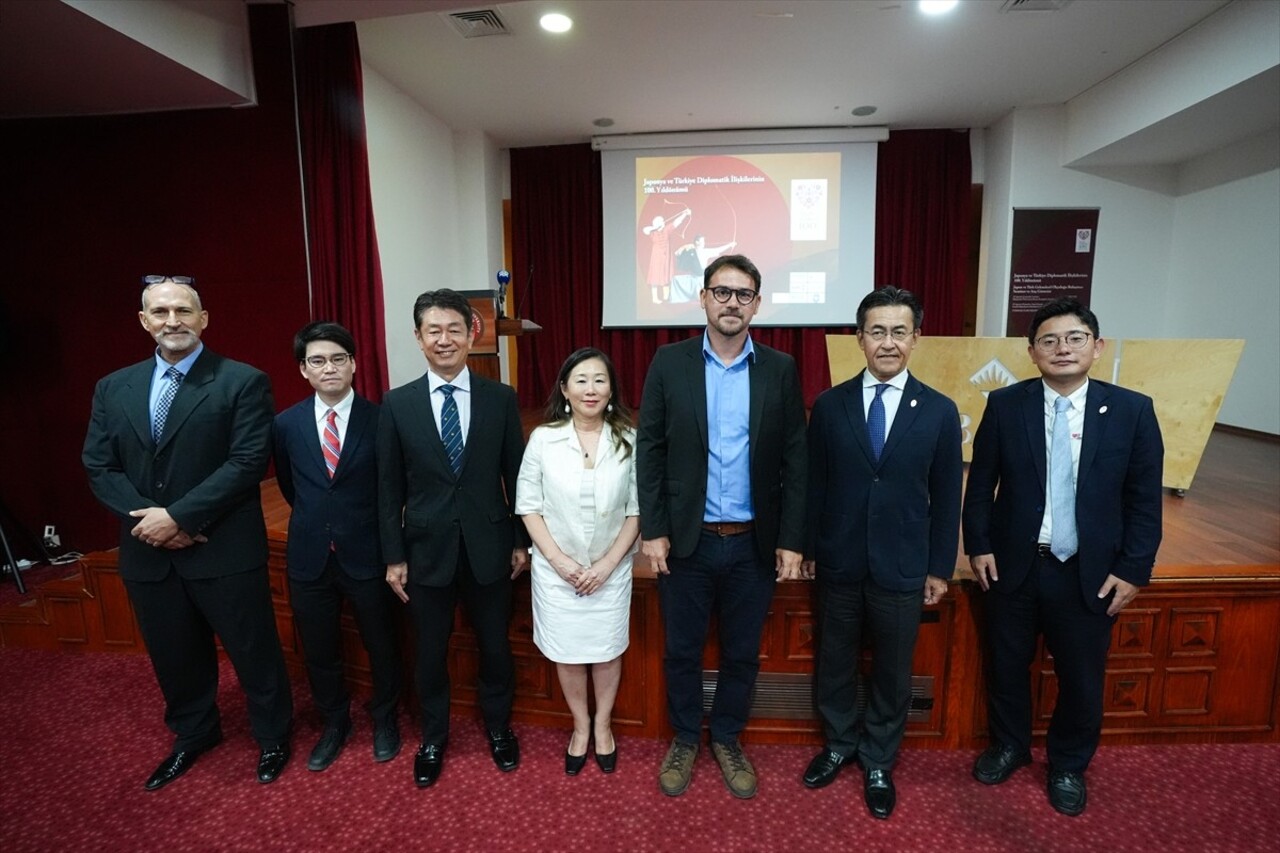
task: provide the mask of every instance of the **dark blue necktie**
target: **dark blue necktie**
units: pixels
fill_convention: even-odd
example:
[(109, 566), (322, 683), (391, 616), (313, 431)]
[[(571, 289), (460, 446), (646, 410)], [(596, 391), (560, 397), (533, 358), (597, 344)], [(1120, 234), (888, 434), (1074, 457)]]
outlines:
[(460, 472), (463, 444), (458, 407), (453, 395), (457, 387), (447, 384), (440, 387), (440, 391), (444, 394), (444, 398), (441, 415), (441, 435), (454, 475)]
[(885, 443), (886, 417), (882, 396), (885, 390), (889, 388), (889, 384), (882, 383), (875, 386), (876, 394), (870, 405), (867, 419), (867, 423), (872, 451), (874, 459), (878, 462)]
[(162, 436), (169, 411), (183, 380), (184, 376), (176, 367), (170, 366), (166, 371), (163, 377), (168, 382), (157, 401), (154, 424), (153, 439), (158, 444)]

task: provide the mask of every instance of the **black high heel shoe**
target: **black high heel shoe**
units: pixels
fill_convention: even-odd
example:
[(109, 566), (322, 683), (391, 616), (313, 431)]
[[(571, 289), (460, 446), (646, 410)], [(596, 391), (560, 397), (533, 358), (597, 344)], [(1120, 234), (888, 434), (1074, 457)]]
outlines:
[(618, 755), (618, 747), (616, 739), (614, 737), (614, 748), (612, 752), (605, 754), (595, 752), (595, 760), (602, 772), (607, 774), (612, 773), (616, 770), (617, 759)]
[(587, 759), (587, 755), (574, 756), (566, 750), (565, 757), (565, 773), (569, 776), (576, 776), (585, 766)]

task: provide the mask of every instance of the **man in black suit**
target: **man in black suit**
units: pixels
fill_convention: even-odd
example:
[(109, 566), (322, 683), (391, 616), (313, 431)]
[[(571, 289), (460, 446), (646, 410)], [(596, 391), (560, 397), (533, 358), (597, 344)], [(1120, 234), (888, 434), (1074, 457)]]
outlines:
[(479, 654), (478, 699), (495, 763), (503, 772), (515, 770), (519, 762), (518, 740), (509, 725), (514, 692), (514, 671), (508, 635), (513, 580), (527, 567), (529, 540), (520, 521), (512, 513), (514, 494), (523, 452), (523, 434), (513, 389), (471, 373), (465, 363), (475, 335), (468, 300), (452, 290), (443, 289), (420, 294), (414, 305), (415, 335), (429, 365), (425, 376), (384, 395), (377, 436), (380, 526), (387, 581), (400, 599), (410, 604), (417, 635), (416, 683), (422, 710), (422, 742), (415, 759), (414, 779), (419, 788), (433, 785), (440, 775), (449, 729), (449, 682), (447, 656), (456, 600), (460, 597), (476, 636)]
[(349, 603), (370, 663), (374, 692), (367, 707), (373, 722), (373, 760), (387, 762), (397, 755), (401, 745), (396, 708), (401, 687), (401, 667), (392, 594), (384, 582), (385, 568), (379, 543), (375, 441), (379, 407), (355, 393), (351, 385), (356, 370), (355, 341), (348, 330), (333, 322), (312, 322), (297, 333), (292, 347), (301, 373), (316, 392), (276, 417), (274, 437), (277, 482), (284, 498), (291, 506), (287, 555), (291, 607), (303, 647), (314, 702), (325, 727), (308, 760), (309, 770), (322, 772), (338, 757), (351, 731), (350, 698), (344, 681), (341, 618), (343, 600)]
[[(868, 364), (865, 371), (822, 394), (815, 403), (809, 425), (810, 468), (808, 506), (810, 545), (804, 567), (815, 572), (818, 585), (818, 643), (815, 698), (826, 740), (825, 748), (812, 760), (802, 779), (807, 788), (827, 786), (847, 761), (857, 760), (864, 771), (864, 797), (874, 817), (887, 820), (897, 800), (891, 771), (905, 731), (911, 696), (911, 667), (923, 605), (937, 604), (946, 593), (955, 565), (959, 533), (962, 480), (961, 438), (957, 406), (948, 398), (911, 376), (906, 368), (920, 334), (924, 308), (912, 293), (888, 286), (868, 294), (857, 308), (857, 337)], [(864, 625), (872, 639), (874, 651), (867, 705), (860, 734), (856, 704), (859, 652)]]
[(984, 784), (999, 784), (1030, 760), (1032, 709), (1029, 672), (1040, 633), (1053, 659), (1058, 695), (1047, 738), (1049, 802), (1059, 813), (1078, 816), (1087, 804), (1084, 773), (1097, 747), (1103, 718), (1103, 690), (1107, 656), (1115, 617), (1149, 580), (1161, 538), (1163, 443), (1151, 398), (1087, 376), (1104, 346), (1095, 314), (1073, 299), (1058, 299), (1039, 308), (1030, 325), (1028, 353), (1042, 376), (991, 393), (975, 439), (963, 514), (965, 550), (983, 591), (990, 664), (987, 674), (988, 708), (992, 742), (975, 763), (973, 775)]
[(732, 254), (712, 261), (706, 268), (700, 299), (709, 323), (701, 336), (659, 348), (649, 369), (643, 393), (637, 441), (637, 477), (643, 551), (657, 572), (665, 635), (665, 668), (670, 722), (676, 734), (659, 771), (660, 789), (670, 797), (684, 793), (690, 783), (700, 740), (702, 713), (702, 658), (711, 614), (718, 616), (720, 649), (719, 674), (710, 716), (711, 746), (731, 794), (748, 799), (757, 791), (756, 773), (737, 740), (749, 717), (751, 693), (758, 673), (760, 642), (776, 580), (799, 578), (804, 538), (804, 502), (807, 465), (804, 408), (794, 359), (752, 340), (747, 329), (759, 306), (761, 275), (747, 257)]
[(215, 633), (232, 661), (246, 696), (252, 733), (261, 748), (256, 778), (264, 784), (275, 780), (288, 762), (292, 701), (268, 586), (266, 537), (259, 487), (269, 461), (273, 407), (268, 377), (263, 372), (208, 351), (199, 340), (209, 320), (189, 276), (146, 276), (139, 321), (158, 345), (152, 358), (108, 375), (98, 383), (82, 457), (95, 497), (120, 519), (119, 567), (166, 702), (165, 721), (176, 737), (173, 749), (146, 782), (148, 791), (160, 788), (186, 772), (199, 755), (222, 741), (217, 699), (218, 669)]

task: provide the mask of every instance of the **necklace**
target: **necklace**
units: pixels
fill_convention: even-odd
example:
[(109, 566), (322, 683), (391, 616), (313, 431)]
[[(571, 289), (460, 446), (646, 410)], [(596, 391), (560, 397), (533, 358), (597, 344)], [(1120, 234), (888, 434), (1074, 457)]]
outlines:
[(590, 451), (588, 448), (588, 442), (585, 436), (593, 436), (597, 443), (603, 428), (603, 423), (599, 428), (592, 430), (581, 430), (575, 421), (573, 427), (582, 448), (584, 459), (590, 459)]

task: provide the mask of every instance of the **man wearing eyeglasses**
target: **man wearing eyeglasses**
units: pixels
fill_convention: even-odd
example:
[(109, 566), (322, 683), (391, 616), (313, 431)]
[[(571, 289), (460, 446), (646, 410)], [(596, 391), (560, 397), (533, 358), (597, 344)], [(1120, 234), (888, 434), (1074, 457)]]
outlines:
[(668, 797), (682, 794), (690, 783), (699, 746), (702, 720), (702, 656), (712, 612), (719, 625), (719, 673), (710, 715), (711, 746), (730, 794), (741, 799), (755, 796), (756, 772), (740, 746), (739, 736), (749, 716), (751, 694), (758, 670), (761, 635), (776, 580), (799, 579), (804, 530), (804, 500), (807, 464), (804, 411), (795, 362), (790, 356), (752, 341), (748, 328), (759, 307), (761, 276), (754, 264), (742, 255), (718, 257), (706, 267), (700, 299), (708, 320), (704, 334), (657, 350), (644, 386), (637, 439), (637, 474), (643, 551), (657, 573), (665, 640), (665, 665), (669, 718), (676, 735), (659, 770), (659, 787)]
[(986, 677), (991, 744), (974, 763), (973, 774), (983, 784), (998, 785), (1031, 760), (1032, 701), (1029, 669), (1041, 634), (1053, 661), (1058, 696), (1047, 734), (1049, 803), (1068, 817), (1082, 813), (1087, 803), (1084, 774), (1097, 747), (1103, 719), (1103, 685), (1114, 618), (1149, 580), (1161, 538), (1163, 443), (1151, 398), (1087, 376), (1104, 347), (1095, 313), (1072, 299), (1057, 299), (1042, 306), (1033, 317), (1028, 334), (1030, 357), (1042, 376), (991, 393), (975, 439), (963, 514), (964, 546), (982, 590), (990, 664)]
[(267, 374), (209, 351), (200, 340), (209, 319), (190, 276), (145, 276), (139, 322), (157, 344), (153, 357), (108, 375), (98, 383), (82, 457), (95, 497), (121, 519), (118, 566), (145, 641), (166, 704), (165, 721), (176, 737), (173, 749), (144, 784), (147, 791), (161, 788), (185, 773), (200, 755), (220, 743), (222, 732), (217, 704), (218, 663), (215, 633), (230, 658), (246, 697), (252, 735), (261, 747), (256, 778), (263, 783), (274, 782), (288, 762), (292, 699), (273, 612), (267, 572), (268, 549), (259, 489), (270, 459), (273, 404)]
[[(864, 801), (874, 818), (889, 819), (897, 801), (892, 772), (905, 731), (911, 698), (911, 667), (923, 606), (941, 602), (955, 568), (959, 532), (963, 465), (959, 414), (953, 401), (913, 377), (906, 368), (920, 335), (924, 310), (914, 293), (889, 286), (867, 294), (857, 309), (857, 338), (867, 362), (866, 370), (817, 397), (809, 423), (810, 474), (808, 495), (809, 539), (804, 574), (816, 577), (818, 642), (815, 677), (815, 703), (823, 724), (825, 747), (810, 763), (802, 779), (807, 788), (828, 786), (846, 764), (857, 762), (864, 772)], [(873, 655), (866, 708), (860, 720), (856, 701), (861, 642), (864, 633), (872, 639)]]
[(281, 493), (292, 508), (286, 552), (291, 605), (302, 644), (314, 703), (325, 726), (307, 761), (309, 771), (324, 771), (337, 759), (351, 732), (350, 698), (344, 683), (342, 604), (348, 602), (369, 660), (373, 691), (367, 707), (373, 722), (373, 757), (378, 763), (394, 759), (401, 747), (396, 711), (402, 683), (393, 594), (384, 582), (385, 564), (381, 555), (377, 510), (378, 479), (375, 452), (378, 406), (357, 394), (352, 387), (356, 370), (355, 343), (349, 331), (339, 324), (320, 321), (306, 325), (294, 338), (293, 349), (300, 373), (316, 392), (276, 417), (274, 443), (277, 480)]

